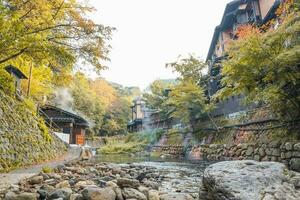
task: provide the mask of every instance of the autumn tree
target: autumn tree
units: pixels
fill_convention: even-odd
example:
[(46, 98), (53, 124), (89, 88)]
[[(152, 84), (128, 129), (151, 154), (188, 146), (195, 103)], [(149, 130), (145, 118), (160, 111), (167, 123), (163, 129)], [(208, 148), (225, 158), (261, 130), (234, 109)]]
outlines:
[(110, 39), (112, 28), (97, 24), (85, 16), (94, 9), (76, 0), (32, 0), (28, 1), (24, 0), (0, 0), (0, 33), (1, 37), (0, 46), (0, 66), (8, 63), (13, 59), (20, 57), (23, 59), (32, 61), (39, 65), (45, 65), (53, 69), (58, 69), (75, 63), (76, 61), (81, 60), (89, 63), (99, 70), (103, 69), (103, 66), (99, 60), (107, 59), (108, 46), (105, 41)]
[(223, 75), (222, 83), (224, 87), (215, 97), (225, 98), (232, 95), (244, 94), (247, 102), (260, 102), (270, 107), (274, 113), (285, 118), (300, 117), (300, 40), (299, 36), (300, 28), (300, 20), (299, 9), (296, 4), (291, 4), (287, 7), (283, 4), (284, 8), (289, 8), (284, 10), (278, 18), (283, 23), (276, 29), (271, 28), (264, 32), (254, 28), (248, 30), (247, 34), (244, 33), (243, 37), (232, 43), (228, 53), (228, 59), (223, 62), (222, 76)]

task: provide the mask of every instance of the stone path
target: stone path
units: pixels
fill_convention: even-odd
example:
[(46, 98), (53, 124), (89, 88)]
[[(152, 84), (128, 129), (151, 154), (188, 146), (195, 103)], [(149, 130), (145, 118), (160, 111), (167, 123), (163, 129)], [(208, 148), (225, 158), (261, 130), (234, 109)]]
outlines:
[(4, 190), (9, 186), (12, 184), (17, 184), (20, 180), (25, 178), (30, 177), (40, 172), (43, 167), (47, 166), (52, 167), (52, 168), (64, 163), (75, 159), (79, 157), (81, 151), (81, 147), (77, 147), (73, 146), (75, 147), (70, 147), (67, 153), (63, 156), (54, 160), (46, 162), (36, 165), (24, 168), (17, 169), (12, 171), (8, 173), (1, 173), (0, 176), (0, 191)]

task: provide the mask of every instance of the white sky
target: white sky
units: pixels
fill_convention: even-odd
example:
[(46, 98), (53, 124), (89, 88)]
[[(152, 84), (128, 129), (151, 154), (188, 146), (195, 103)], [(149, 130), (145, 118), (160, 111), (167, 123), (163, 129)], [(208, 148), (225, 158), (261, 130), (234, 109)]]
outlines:
[(220, 22), (225, 6), (231, 0), (89, 0), (90, 4), (98, 10), (93, 14), (93, 18), (96, 22), (116, 27), (117, 31), (113, 35), (113, 40), (109, 42), (113, 48), (109, 56), (112, 62), (107, 63), (109, 69), (101, 73), (107, 80), (119, 83), (125, 86), (138, 86), (142, 89), (157, 78), (175, 78), (176, 75), (172, 73), (170, 69), (165, 69), (165, 63), (175, 61), (178, 55), (187, 55), (191, 53), (205, 60), (207, 54), (214, 29)]

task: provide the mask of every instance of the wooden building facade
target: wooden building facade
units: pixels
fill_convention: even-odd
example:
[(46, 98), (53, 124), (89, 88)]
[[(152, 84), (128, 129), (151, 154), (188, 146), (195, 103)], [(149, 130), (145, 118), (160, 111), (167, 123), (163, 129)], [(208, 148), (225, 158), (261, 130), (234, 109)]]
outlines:
[(45, 105), (41, 109), (43, 113), (42, 115), (46, 115), (45, 119), (51, 127), (52, 122), (53, 123), (54, 123), (60, 128), (62, 133), (67, 134), (69, 134), (69, 144), (73, 144), (84, 145), (85, 143), (85, 131), (89, 126), (88, 122), (83, 118), (80, 116), (62, 109), (54, 106), (49, 105)]

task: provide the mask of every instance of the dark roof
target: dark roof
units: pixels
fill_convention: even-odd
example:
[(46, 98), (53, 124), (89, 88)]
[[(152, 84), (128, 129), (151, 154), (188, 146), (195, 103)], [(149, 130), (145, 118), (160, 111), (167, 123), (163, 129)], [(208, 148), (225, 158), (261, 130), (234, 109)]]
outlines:
[(75, 122), (73, 118), (69, 118), (57, 117), (51, 117), (51, 120), (55, 122), (71, 122), (69, 123), (73, 122), (74, 123)]
[(216, 26), (210, 46), (209, 51), (207, 56), (206, 61), (208, 61), (213, 53), (213, 52), (219, 36), (219, 33), (224, 29), (228, 28), (229, 24), (230, 26), (232, 22), (233, 24), (233, 20), (236, 13), (239, 5), (242, 3), (246, 2), (248, 0), (235, 0), (227, 4), (222, 17), (220, 25)]
[(83, 118), (82, 117), (78, 115), (62, 109), (55, 106), (50, 105), (46, 105), (41, 108), (45, 113), (45, 110), (55, 110), (63, 113), (69, 117), (52, 117), (50, 118), (57, 122), (74, 122), (79, 125), (88, 127), (89, 125), (88, 121)]
[[(238, 10), (239, 5), (246, 3), (252, 0), (235, 0), (227, 4), (220, 24), (215, 28), (212, 40), (210, 46), (208, 54), (206, 59), (206, 63), (209, 60), (212, 55), (219, 36), (219, 34), (221, 31), (226, 29), (232, 25), (232, 23), (234, 23), (235, 16)], [(267, 14), (263, 20), (262, 18), (262, 24), (263, 24), (275, 17), (276, 15), (275, 11), (283, 0), (275, 0), (275, 1), (271, 8)]]
[(5, 69), (8, 73), (12, 74), (11, 73), (15, 74), (18, 78), (23, 79), (28, 79), (19, 69), (11, 65), (9, 65), (5, 67)]
[(265, 17), (262, 21), (262, 24), (264, 24), (270, 20), (276, 17), (276, 10), (280, 5), (282, 1), (283, 0), (276, 0), (270, 9)]

